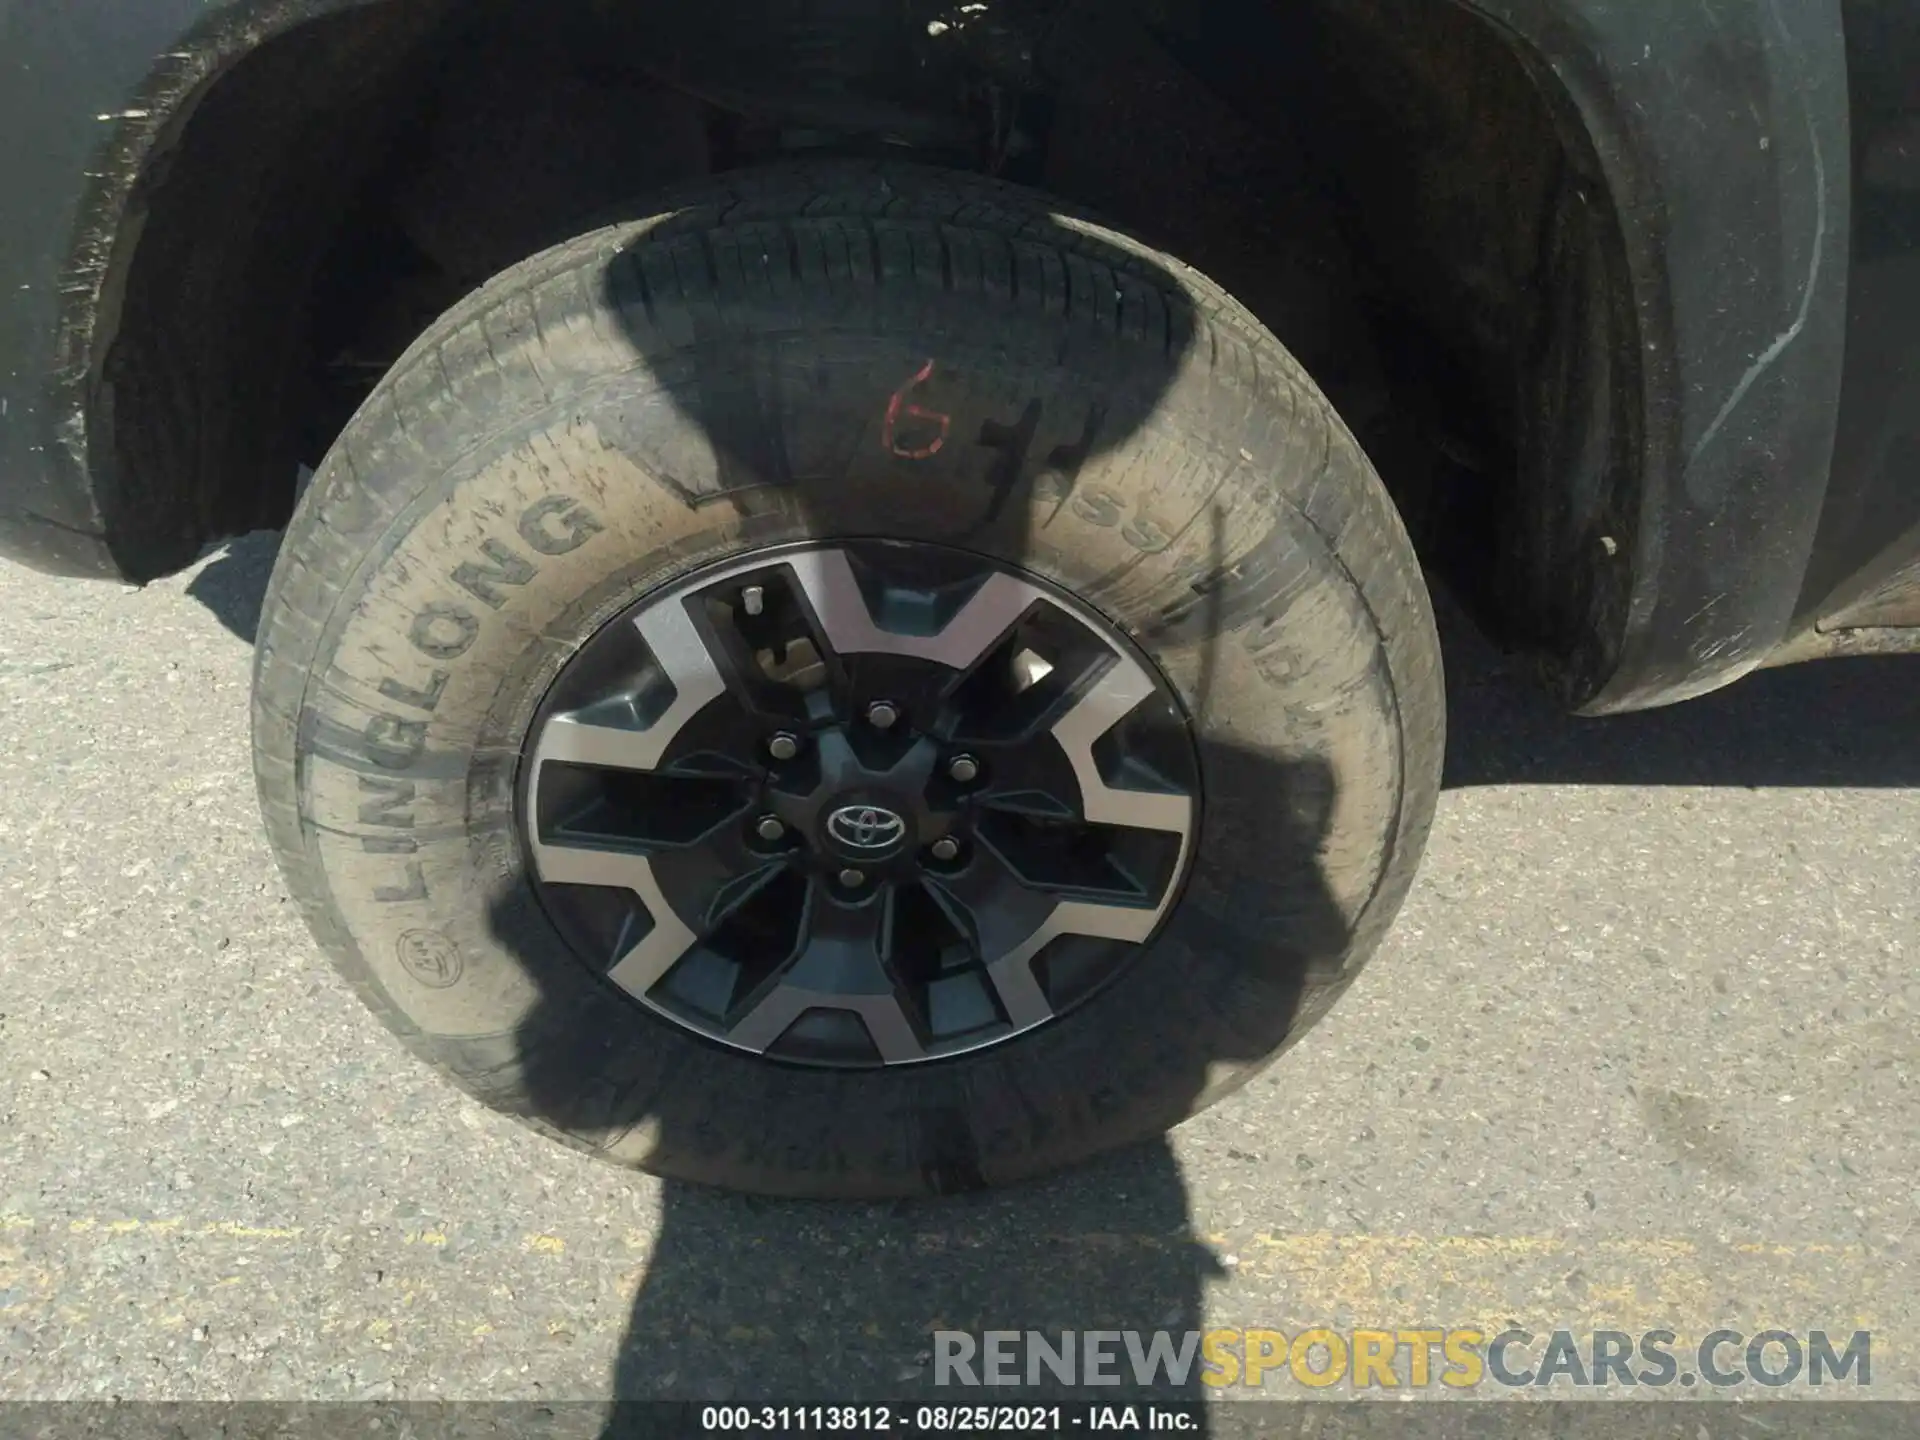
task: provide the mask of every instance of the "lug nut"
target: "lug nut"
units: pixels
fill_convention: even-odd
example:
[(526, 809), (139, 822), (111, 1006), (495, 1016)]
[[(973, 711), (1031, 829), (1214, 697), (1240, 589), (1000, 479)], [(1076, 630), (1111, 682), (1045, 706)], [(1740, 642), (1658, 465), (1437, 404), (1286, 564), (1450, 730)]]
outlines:
[(776, 761), (789, 761), (796, 757), (800, 749), (799, 739), (791, 733), (782, 732), (773, 736), (768, 743), (768, 752)]
[(776, 816), (768, 815), (761, 818), (756, 825), (756, 833), (762, 841), (775, 842), (784, 838), (786, 834), (785, 824)]
[(951, 837), (945, 837), (935, 841), (930, 848), (932, 856), (937, 860), (944, 862), (952, 861), (958, 858), (961, 850), (959, 842)]
[(850, 889), (862, 887), (866, 881), (866, 875), (860, 870), (849, 867), (839, 872), (838, 878), (841, 884)]
[(898, 721), (900, 717), (898, 708), (889, 701), (876, 701), (868, 707), (866, 714), (867, 721), (876, 728), (884, 730), (892, 728)]
[(970, 755), (962, 755), (953, 759), (948, 766), (948, 773), (951, 779), (962, 784), (968, 784), (977, 779), (980, 773), (980, 766), (978, 761)]

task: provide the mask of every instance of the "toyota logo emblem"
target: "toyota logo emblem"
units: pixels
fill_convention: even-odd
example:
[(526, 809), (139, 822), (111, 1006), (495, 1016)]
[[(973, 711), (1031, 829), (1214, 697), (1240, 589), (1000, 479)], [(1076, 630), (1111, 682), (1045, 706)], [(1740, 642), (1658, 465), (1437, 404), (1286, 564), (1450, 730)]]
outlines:
[(850, 850), (868, 853), (884, 852), (895, 847), (906, 837), (906, 822), (900, 815), (887, 809), (869, 805), (847, 805), (834, 810), (827, 818), (827, 830), (832, 839)]

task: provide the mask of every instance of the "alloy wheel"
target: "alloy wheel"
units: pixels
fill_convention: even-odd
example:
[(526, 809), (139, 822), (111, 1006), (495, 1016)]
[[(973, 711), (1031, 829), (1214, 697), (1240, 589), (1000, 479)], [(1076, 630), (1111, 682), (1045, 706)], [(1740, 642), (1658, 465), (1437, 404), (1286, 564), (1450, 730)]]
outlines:
[(716, 1042), (791, 1063), (861, 1067), (919, 1062), (1001, 1043), (1055, 1020), (1099, 991), (1150, 940), (1178, 900), (1198, 828), (1199, 766), (1186, 716), (1160, 672), (1104, 619), (1050, 583), (949, 547), (873, 541), (770, 550), (709, 568), (644, 597), (600, 629), (562, 669), (531, 726), (523, 760), (522, 827), (540, 900), (580, 959), (648, 1008)]

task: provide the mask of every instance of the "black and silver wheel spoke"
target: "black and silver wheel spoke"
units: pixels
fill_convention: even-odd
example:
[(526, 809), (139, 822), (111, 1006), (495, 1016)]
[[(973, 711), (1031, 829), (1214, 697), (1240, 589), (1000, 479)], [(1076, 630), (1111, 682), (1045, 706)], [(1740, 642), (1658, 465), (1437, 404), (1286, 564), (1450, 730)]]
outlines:
[[(929, 877), (928, 887), (971, 940), (977, 957), (1013, 1025), (1023, 1028), (1048, 1018), (1056, 1008), (1034, 972), (1032, 961), (1055, 939), (1076, 936), (1140, 943), (1152, 933), (1162, 916), (1161, 885), (1146, 885), (1115, 860), (1113, 836), (1077, 820), (1031, 822), (1023, 812), (989, 811), (975, 831), (979, 846), (975, 860), (956, 875)], [(1178, 863), (1177, 850), (1162, 862)]]
[(901, 616), (912, 629), (884, 629), (869, 598), (872, 586), (863, 587), (849, 550), (829, 549), (801, 553), (787, 562), (832, 651), (839, 656), (886, 654), (926, 662), (950, 671), (966, 672), (1032, 607), (1036, 597), (1034, 587), (1004, 571), (987, 570), (950, 614), (940, 614), (937, 596), (918, 597), (917, 614)]
[(1103, 771), (1095, 747), (1157, 690), (1153, 680), (1139, 662), (1124, 660), (1110, 667), (1052, 728), (1051, 734), (1073, 767), (1080, 792), (1080, 817), (1089, 823), (1148, 830), (1190, 836), (1193, 828), (1193, 798), (1190, 792), (1115, 786)]
[(798, 1064), (902, 1064), (993, 1044), (1048, 1022), (1102, 986), (1156, 930), (1179, 894), (1197, 827), (1198, 769), (1184, 715), (1148, 663), (1091, 612), (1038, 582), (961, 553), (923, 546), (845, 544), (766, 554), (691, 577), (615, 619), (564, 668), (532, 730), (524, 810), (535, 878), (565, 936), (629, 995), (719, 1043)]
[(645, 646), (653, 667), (640, 686), (617, 691), (593, 706), (549, 716), (539, 730), (535, 767), (550, 761), (640, 771), (655, 770), (689, 720), (726, 692), (726, 681), (706, 642), (683, 604), (650, 607), (628, 622)]
[(545, 845), (534, 842), (534, 862), (542, 880), (549, 885), (591, 886), (626, 890), (636, 897), (651, 924), (640, 938), (618, 955), (607, 972), (608, 978), (628, 992), (642, 998), (696, 942), (698, 935), (678, 917), (659, 887), (648, 856), (628, 852)]
[(728, 1033), (730, 1042), (750, 1050), (767, 1051), (810, 1012), (823, 1011), (858, 1017), (879, 1057), (888, 1064), (923, 1058), (926, 1050), (891, 967), (893, 896), (887, 891), (856, 904), (845, 904), (831, 894), (828, 882), (818, 880), (810, 889), (800, 955), (768, 984)]

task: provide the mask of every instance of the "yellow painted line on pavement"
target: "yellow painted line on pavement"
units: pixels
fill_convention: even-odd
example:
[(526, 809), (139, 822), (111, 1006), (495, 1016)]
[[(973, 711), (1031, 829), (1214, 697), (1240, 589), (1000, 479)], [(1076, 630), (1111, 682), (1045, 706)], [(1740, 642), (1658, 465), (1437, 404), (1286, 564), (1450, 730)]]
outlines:
[[(910, 1237), (913, 1250), (928, 1263), (941, 1253), (1060, 1248), (1086, 1255), (1171, 1254), (1205, 1243), (1220, 1261), (1220, 1273), (1208, 1288), (1206, 1307), (1223, 1322), (1267, 1325), (1441, 1323), (1455, 1325), (1551, 1320), (1627, 1330), (1708, 1328), (1744, 1318), (1721, 1313), (1735, 1296), (1740, 1310), (1780, 1321), (1874, 1328), (1881, 1318), (1904, 1320), (1912, 1303), (1909, 1268), (1862, 1245), (1703, 1237), (1550, 1235), (1478, 1236), (1318, 1232), (1284, 1233), (1244, 1227), (1220, 1233), (1101, 1231), (1022, 1235), (1007, 1243), (976, 1229), (927, 1230)], [(56, 1250), (163, 1239), (178, 1246), (237, 1243), (249, 1247), (323, 1243), (362, 1251), (392, 1245), (442, 1250), (458, 1237), (460, 1226), (339, 1229), (171, 1217), (81, 1216), (40, 1218), (13, 1212), (0, 1215), (0, 1279), (27, 1248)], [(635, 1280), (644, 1275), (658, 1232), (595, 1230), (571, 1236), (536, 1230), (500, 1240), (527, 1255), (574, 1264), (632, 1266)], [(774, 1242), (749, 1235), (742, 1246)]]
[[(1729, 1242), (1662, 1237), (1517, 1236), (1483, 1237), (1261, 1232), (1247, 1237), (1210, 1236), (1232, 1278), (1208, 1295), (1208, 1310), (1251, 1324), (1314, 1325), (1348, 1319), (1359, 1325), (1410, 1323), (1489, 1326), (1500, 1330), (1512, 1319), (1634, 1331), (1666, 1328), (1703, 1331), (1753, 1315), (1782, 1322), (1872, 1329), (1885, 1312), (1908, 1307), (1909, 1280), (1902, 1269), (1860, 1245)], [(1735, 1296), (1743, 1316), (1724, 1313)]]
[(222, 1221), (210, 1223), (201, 1227), (200, 1235), (217, 1235), (227, 1238), (250, 1240), (291, 1240), (300, 1238), (305, 1232), (304, 1227), (258, 1227)]

